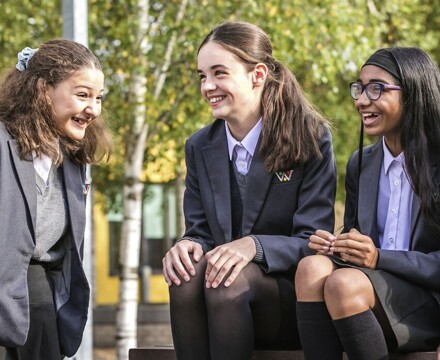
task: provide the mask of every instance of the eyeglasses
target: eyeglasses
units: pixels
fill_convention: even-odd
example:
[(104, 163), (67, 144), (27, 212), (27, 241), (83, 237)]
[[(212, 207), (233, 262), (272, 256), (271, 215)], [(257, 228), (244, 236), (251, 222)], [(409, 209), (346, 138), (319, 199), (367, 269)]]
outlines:
[(364, 85), (359, 82), (351, 82), (350, 85), (350, 94), (353, 99), (358, 100), (365, 89), (365, 91), (368, 98), (373, 101), (377, 100), (381, 97), (383, 90), (401, 90), (401, 87), (396, 85), (391, 85), (380, 83), (374, 82), (368, 83)]

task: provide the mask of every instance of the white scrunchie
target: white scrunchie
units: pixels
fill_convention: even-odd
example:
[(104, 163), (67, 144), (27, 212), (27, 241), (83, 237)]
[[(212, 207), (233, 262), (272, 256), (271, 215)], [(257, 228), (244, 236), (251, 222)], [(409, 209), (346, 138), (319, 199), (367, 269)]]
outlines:
[(34, 54), (38, 49), (34, 49), (27, 47), (22, 50), (22, 51), (18, 53), (18, 61), (16, 65), (16, 68), (20, 71), (24, 71), (28, 67), (28, 63)]

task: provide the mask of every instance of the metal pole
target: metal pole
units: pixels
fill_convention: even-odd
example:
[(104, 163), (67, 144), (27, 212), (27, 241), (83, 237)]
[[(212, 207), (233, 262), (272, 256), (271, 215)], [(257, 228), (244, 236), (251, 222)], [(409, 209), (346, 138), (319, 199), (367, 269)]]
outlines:
[[(84, 257), (83, 266), (91, 288), (91, 293), (88, 316), (88, 321), (84, 330), (82, 343), (77, 353), (70, 359), (75, 360), (89, 360), (93, 359), (93, 289), (94, 282), (93, 273), (93, 256), (92, 203), (92, 192), (88, 196), (86, 208), (86, 223), (84, 245)], [(63, 37), (81, 43), (88, 47), (88, 13), (87, 0), (62, 0), (63, 32)], [(87, 166), (87, 174), (88, 182), (91, 183), (91, 177), (90, 166)]]
[(88, 46), (88, 13), (87, 0), (63, 0), (62, 3), (63, 29), (63, 36), (64, 38), (73, 40), (83, 44), (83, 45)]

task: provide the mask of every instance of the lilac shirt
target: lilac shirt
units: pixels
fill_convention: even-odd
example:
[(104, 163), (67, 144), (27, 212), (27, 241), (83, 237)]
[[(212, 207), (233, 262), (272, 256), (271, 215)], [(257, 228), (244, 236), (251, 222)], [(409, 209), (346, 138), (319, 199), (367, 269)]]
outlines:
[[(228, 144), (229, 159), (235, 162), (236, 168), (242, 175), (246, 175), (248, 173), (252, 160), (262, 129), (262, 119), (261, 117), (255, 126), (254, 126), (241, 142), (236, 140), (232, 135), (228, 127), (227, 122), (225, 122), (225, 126)], [(264, 252), (261, 244), (257, 236), (252, 235), (248, 235), (254, 240), (256, 249), (256, 254), (253, 260), (258, 263), (264, 262)]]
[(402, 151), (396, 158), (391, 154), (383, 139), (383, 149), (384, 153), (383, 166), (381, 170), (378, 197), (377, 222), (379, 234), (380, 249), (397, 250), (409, 250), (411, 224), (411, 211), (413, 199), (413, 191), (405, 171), (404, 155)]
[(242, 175), (246, 175), (248, 173), (252, 160), (258, 141), (260, 135), (262, 130), (262, 118), (257, 122), (257, 123), (250, 131), (241, 142), (236, 140), (232, 135), (228, 127), (227, 122), (225, 122), (226, 136), (227, 136), (229, 155), (229, 159), (234, 161), (237, 169)]

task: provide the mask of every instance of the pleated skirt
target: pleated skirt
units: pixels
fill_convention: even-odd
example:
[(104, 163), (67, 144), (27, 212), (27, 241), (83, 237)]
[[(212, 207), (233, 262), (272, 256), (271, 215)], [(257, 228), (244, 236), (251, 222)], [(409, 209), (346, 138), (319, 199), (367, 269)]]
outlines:
[(391, 351), (405, 352), (428, 351), (435, 351), (440, 343), (440, 307), (432, 293), (429, 289), (419, 286), (404, 279), (382, 270), (374, 270), (350, 265), (339, 261), (333, 258), (334, 263), (341, 267), (349, 267), (356, 268), (366, 274), (370, 280), (389, 321), (395, 337), (395, 341), (387, 342)]

